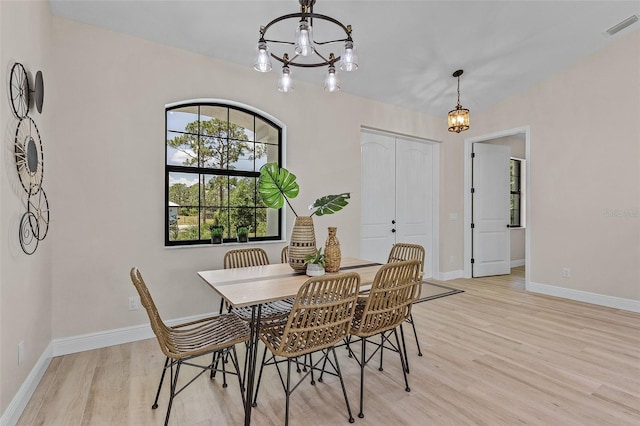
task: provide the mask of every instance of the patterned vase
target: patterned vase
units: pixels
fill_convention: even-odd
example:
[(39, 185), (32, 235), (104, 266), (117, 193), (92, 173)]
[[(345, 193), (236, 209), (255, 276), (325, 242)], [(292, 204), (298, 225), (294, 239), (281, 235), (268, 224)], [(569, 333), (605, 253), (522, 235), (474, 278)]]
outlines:
[(315, 232), (312, 218), (301, 216), (296, 218), (292, 231), (290, 242), (288, 248), (288, 263), (296, 273), (306, 273), (306, 268), (305, 259), (306, 255), (316, 255), (316, 247)]
[(335, 227), (328, 227), (328, 235), (327, 239), (325, 243), (325, 272), (338, 272), (340, 268), (341, 258), (341, 252), (339, 240), (336, 236), (337, 228)]

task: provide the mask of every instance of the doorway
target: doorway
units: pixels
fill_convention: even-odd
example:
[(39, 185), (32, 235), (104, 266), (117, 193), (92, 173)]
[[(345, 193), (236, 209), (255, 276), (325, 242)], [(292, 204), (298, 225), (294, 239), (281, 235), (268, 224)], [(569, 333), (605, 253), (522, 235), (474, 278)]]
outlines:
[(439, 147), (437, 142), (368, 129), (363, 129), (361, 133), (361, 191), (362, 195), (361, 212), (361, 257), (370, 260), (382, 263), (386, 262), (391, 246), (397, 242), (409, 243), (422, 245), (426, 251), (424, 278), (433, 277), (436, 272), (438, 255), (438, 166)]
[[(473, 230), (472, 226), (473, 220), (472, 190), (473, 184), (473, 165), (472, 156), (474, 144), (479, 143), (494, 144), (498, 145), (507, 143), (507, 139), (522, 139), (524, 144), (523, 153), (514, 152), (511, 156), (522, 157), (527, 161), (524, 179), (524, 199), (529, 201), (530, 175), (530, 126), (526, 126), (465, 139), (464, 152), (464, 267), (463, 276), (470, 279), (473, 275), (472, 271), (473, 245)], [(525, 286), (530, 282), (530, 239), (531, 232), (530, 203), (526, 202), (524, 206), (524, 214), (527, 219), (526, 227), (520, 230), (524, 240), (524, 262), (518, 262), (519, 267), (523, 263), (528, 266), (525, 269)], [(512, 229), (511, 233), (516, 234)]]

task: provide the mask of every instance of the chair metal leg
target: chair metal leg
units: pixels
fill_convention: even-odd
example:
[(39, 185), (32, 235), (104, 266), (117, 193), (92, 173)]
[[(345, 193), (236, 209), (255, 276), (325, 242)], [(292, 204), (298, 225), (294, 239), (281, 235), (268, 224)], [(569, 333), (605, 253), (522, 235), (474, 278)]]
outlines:
[(254, 395), (252, 403), (252, 407), (256, 407), (257, 405), (257, 397), (260, 385), (267, 354), (267, 347), (265, 346), (263, 354), (262, 361), (258, 377), (257, 383), (255, 388)]
[(157, 402), (158, 402), (159, 397), (161, 389), (166, 372), (168, 366), (170, 361), (171, 360), (167, 357), (166, 359), (158, 388), (152, 409), (156, 409), (158, 406)]
[(245, 399), (245, 395), (243, 381), (242, 377), (240, 373), (239, 364), (237, 354), (235, 347), (236, 346), (232, 346), (231, 349), (232, 353), (231, 354), (231, 359), (236, 372), (237, 378), (238, 376), (239, 387), (242, 399), (243, 405), (244, 407)]
[[(165, 426), (168, 426), (169, 419), (172, 406), (173, 400), (175, 396), (178, 378), (180, 369), (182, 362), (181, 360), (178, 360), (177, 363), (175, 375), (172, 379), (171, 387), (170, 392), (170, 397), (167, 409), (165, 420)], [(171, 367), (171, 368), (173, 372), (173, 367)]]
[[(308, 354), (309, 358), (309, 363), (311, 370), (310, 372), (311, 376), (311, 384), (313, 387), (316, 383), (315, 384), (314, 374), (314, 370), (313, 366), (314, 366), (312, 359), (312, 354), (310, 353)], [(305, 365), (306, 363), (306, 354), (305, 356)]]
[(380, 349), (380, 361), (378, 370), (381, 371), (383, 371), (383, 360), (384, 344), (385, 338), (384, 333), (381, 333), (380, 338), (381, 336)]
[[(335, 347), (331, 347), (330, 349), (333, 354), (334, 359), (335, 363), (335, 368), (337, 373), (340, 380), (341, 385), (348, 413), (348, 420), (350, 423), (354, 423), (354, 418), (353, 418), (344, 382), (339, 365), (338, 359), (335, 351)], [(328, 359), (328, 352), (326, 356)], [(323, 367), (323, 373), (324, 371), (324, 365)], [(326, 357), (325, 360), (326, 363)]]
[(418, 351), (418, 356), (423, 356), (421, 349), (420, 342), (418, 338), (418, 337), (414, 320), (412, 315), (411, 313), (409, 318), (412, 326), (414, 335), (415, 338)]
[(409, 368), (408, 353), (406, 347), (406, 343), (402, 324), (400, 324), (400, 332), (402, 344), (402, 349), (404, 353), (404, 361), (405, 359), (404, 366), (405, 370), (408, 375), (410, 373)]
[(396, 327), (393, 331), (398, 349), (398, 352), (400, 357), (403, 374), (405, 383), (406, 386), (405, 391), (410, 392), (410, 388), (408, 383), (407, 372), (407, 368), (405, 364), (405, 359), (402, 352), (402, 347), (400, 346), (400, 342), (398, 336), (397, 329)]
[(229, 352), (227, 351), (222, 351), (224, 352), (220, 352), (219, 358), (223, 360), (222, 365), (223, 383), (222, 387), (225, 388), (228, 386), (227, 383), (226, 368), (225, 364), (227, 361), (229, 357)]
[(289, 357), (287, 360), (287, 368), (286, 391), (286, 396), (285, 419), (285, 426), (288, 426), (289, 417), (290, 397), (291, 392), (290, 387), (291, 360)]
[(364, 418), (363, 409), (363, 403), (364, 381), (364, 371), (366, 360), (365, 350), (366, 346), (366, 339), (363, 337), (361, 337), (361, 347), (360, 378), (360, 400), (359, 402), (360, 406), (360, 410), (358, 416), (360, 418)]

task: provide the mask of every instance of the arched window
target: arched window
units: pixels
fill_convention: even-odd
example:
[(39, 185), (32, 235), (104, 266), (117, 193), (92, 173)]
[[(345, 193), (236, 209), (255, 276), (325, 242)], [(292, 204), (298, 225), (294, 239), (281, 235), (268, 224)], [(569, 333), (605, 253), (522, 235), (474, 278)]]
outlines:
[(223, 241), (236, 241), (238, 228), (246, 227), (251, 241), (281, 240), (281, 229), (282, 213), (264, 206), (257, 192), (257, 185), (260, 167), (268, 162), (276, 162), (282, 166), (282, 154), (283, 126), (273, 118), (251, 107), (227, 101), (213, 100), (201, 100), (166, 105), (166, 153), (165, 168), (166, 172), (165, 195), (166, 205), (165, 228), (165, 246), (211, 243), (212, 227), (223, 227)]

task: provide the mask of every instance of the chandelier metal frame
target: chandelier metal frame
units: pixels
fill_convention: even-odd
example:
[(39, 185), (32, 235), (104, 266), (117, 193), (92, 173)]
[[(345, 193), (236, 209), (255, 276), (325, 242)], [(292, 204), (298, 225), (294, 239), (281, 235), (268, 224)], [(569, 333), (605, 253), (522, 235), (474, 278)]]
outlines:
[(339, 27), (345, 32), (346, 38), (319, 42), (314, 39), (312, 41), (314, 45), (313, 53), (323, 60), (320, 62), (304, 63), (295, 61), (300, 55), (296, 54), (291, 58), (285, 53), (282, 57), (270, 52), (271, 57), (285, 65), (308, 68), (318, 67), (332, 65), (336, 62), (340, 61), (341, 56), (336, 56), (331, 52), (328, 59), (319, 52), (315, 47), (334, 43), (347, 42), (354, 42), (351, 36), (352, 30), (351, 25), (345, 25), (336, 19), (329, 16), (313, 12), (313, 6), (317, 0), (299, 0), (301, 12), (287, 14), (274, 19), (265, 26), (260, 26), (260, 37), (259, 42), (283, 44), (295, 46), (295, 42), (269, 39), (265, 38), (269, 28), (279, 22), (290, 19), (306, 20), (313, 28), (313, 19), (317, 19), (329, 22)]

